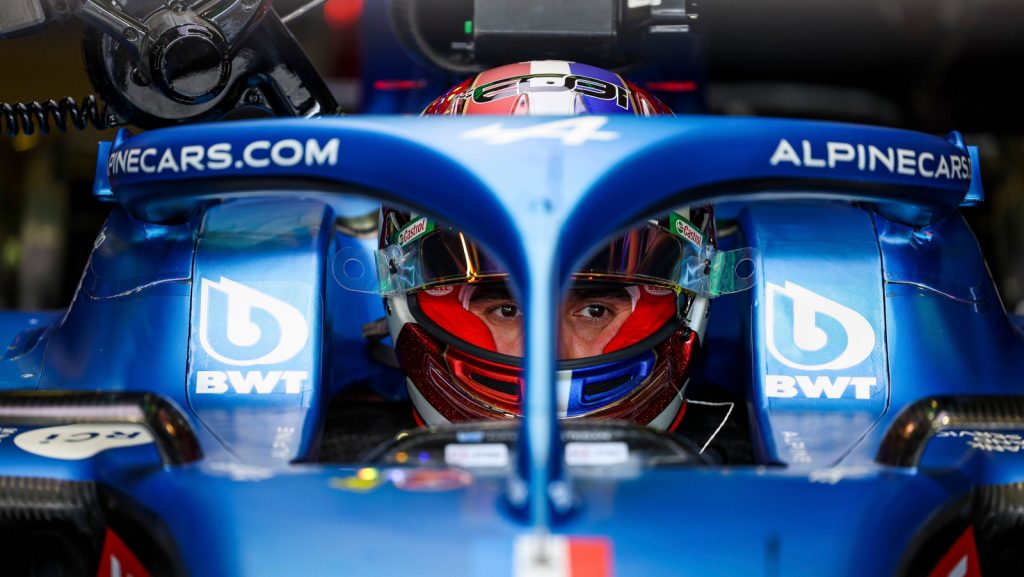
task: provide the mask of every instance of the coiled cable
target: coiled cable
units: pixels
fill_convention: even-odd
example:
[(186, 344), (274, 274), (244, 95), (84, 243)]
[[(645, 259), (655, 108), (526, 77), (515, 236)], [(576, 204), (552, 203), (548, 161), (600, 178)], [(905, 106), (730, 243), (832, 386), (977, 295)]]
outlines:
[(107, 107), (99, 101), (95, 95), (89, 95), (79, 105), (73, 97), (66, 97), (58, 101), (53, 100), (12, 103), (0, 103), (0, 133), (6, 125), (6, 133), (12, 137), (20, 135), (31, 136), (38, 130), (43, 134), (48, 134), (54, 126), (62, 132), (67, 132), (70, 125), (79, 130), (84, 130), (90, 125), (101, 130), (117, 124), (107, 117)]

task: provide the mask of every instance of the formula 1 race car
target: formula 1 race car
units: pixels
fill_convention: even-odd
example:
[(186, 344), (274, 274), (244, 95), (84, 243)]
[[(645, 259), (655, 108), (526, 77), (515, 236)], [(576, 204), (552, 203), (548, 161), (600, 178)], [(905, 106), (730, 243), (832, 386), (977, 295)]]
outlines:
[[(0, 314), (0, 525), (4, 575), (587, 575), (1011, 575), (1024, 565), (1017, 543), (1024, 533), (1024, 380), (1024, 319), (1007, 314), (960, 207), (984, 201), (977, 152), (955, 132), (944, 138), (901, 130), (809, 121), (693, 116), (450, 117), (319, 117), (206, 122), (239, 102), (260, 102), (282, 115), (327, 113), (333, 102), (293, 52), (269, 3), (240, 1), (160, 12), (130, 24), (156, 38), (150, 84), (98, 83), (116, 119), (138, 125), (177, 124), (100, 143), (94, 194), (112, 207), (71, 304), (61, 312)], [(712, 202), (715, 216), (703, 229), (677, 214), (669, 221), (686, 266), (671, 272), (676, 292), (714, 301), (685, 385), (676, 382), (671, 397), (686, 400), (671, 426), (645, 426), (632, 419), (589, 418), (559, 397), (562, 363), (558, 350), (560, 298), (580, 281), (589, 255), (668, 210)], [(525, 315), (521, 381), (507, 419), (432, 419), (393, 362), (392, 342), (378, 330), (400, 291), (451, 293), (421, 240), (443, 227), (469, 254), (472, 238), (501, 269)], [(143, 41), (110, 24), (116, 5), (85, 0), (85, 18), (109, 24), (95, 32), (94, 75), (118, 79)], [(174, 56), (234, 45), (203, 30), (234, 30), (245, 47), (223, 76), (198, 74)], [(397, 244), (379, 241), (381, 203), (419, 215), (397, 228)], [(613, 393), (626, 380), (589, 381), (572, 375), (582, 405)], [(497, 368), (486, 378), (469, 374), (496, 399), (507, 392)], [(224, 21), (258, 11), (251, 24), (226, 25)], [(414, 266), (402, 250), (420, 238)], [(259, 38), (281, 40), (266, 53)]]

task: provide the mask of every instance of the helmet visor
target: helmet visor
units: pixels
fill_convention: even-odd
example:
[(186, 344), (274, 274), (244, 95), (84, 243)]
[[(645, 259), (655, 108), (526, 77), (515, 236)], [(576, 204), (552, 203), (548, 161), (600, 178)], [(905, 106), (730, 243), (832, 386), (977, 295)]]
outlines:
[[(673, 216), (668, 228), (651, 222), (607, 241), (572, 277), (578, 280), (657, 286), (701, 296), (712, 297), (748, 289), (753, 285), (756, 254), (749, 248), (721, 252), (708, 240), (707, 228), (701, 229), (686, 219)], [(355, 251), (341, 251), (335, 259), (334, 274), (339, 283), (352, 290), (382, 293), (408, 292), (455, 284), (474, 284), (505, 280), (507, 273), (500, 263), (464, 234), (452, 228), (435, 226), (424, 217), (414, 221), (395, 234), (392, 243), (369, 256)], [(374, 271), (375, 275), (363, 273), (367, 269)]]

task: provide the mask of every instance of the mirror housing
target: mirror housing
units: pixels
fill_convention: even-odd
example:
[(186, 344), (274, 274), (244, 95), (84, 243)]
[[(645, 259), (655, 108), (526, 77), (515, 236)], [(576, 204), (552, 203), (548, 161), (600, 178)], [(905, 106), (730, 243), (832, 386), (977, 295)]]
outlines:
[(81, 6), (83, 0), (5, 0), (4, 5), (0, 12), (0, 39), (26, 35), (33, 33), (42, 29), (51, 21), (62, 21), (67, 19), (77, 12)]
[(42, 0), (8, 0), (0, 14), (0, 38), (6, 38), (30, 34), (44, 27), (48, 21), (47, 15)]

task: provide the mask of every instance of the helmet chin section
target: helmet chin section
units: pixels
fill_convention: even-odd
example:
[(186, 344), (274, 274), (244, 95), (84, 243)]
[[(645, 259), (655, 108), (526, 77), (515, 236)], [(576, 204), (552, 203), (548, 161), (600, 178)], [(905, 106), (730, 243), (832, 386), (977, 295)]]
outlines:
[(411, 380), (407, 379), (407, 386), (410, 398), (414, 406), (415, 410), (426, 425), (431, 426), (441, 425), (451, 423), (446, 419), (436, 410), (423, 396)]
[[(420, 414), (428, 424), (481, 420), (509, 419), (518, 415), (514, 412), (505, 411), (472, 394), (454, 378), (445, 358), (444, 347), (416, 323), (408, 323), (402, 329), (396, 343), (400, 365), (405, 372), (411, 389), (415, 388), (422, 403), (417, 405)], [(444, 421), (432, 422), (427, 410), (420, 409), (428, 404)]]
[(647, 424), (647, 427), (659, 431), (673, 431), (678, 425), (684, 411), (686, 402), (682, 393), (685, 389), (685, 383), (683, 388), (673, 401), (660, 414)]
[[(555, 381), (559, 418), (597, 418), (629, 421), (663, 430), (671, 427), (682, 406), (682, 393), (691, 357), (699, 342), (696, 333), (684, 327), (652, 350), (628, 357), (557, 372)], [(416, 323), (406, 323), (396, 342), (400, 362), (407, 375), (410, 395), (418, 413), (428, 425), (462, 421), (508, 419), (521, 416), (524, 386), (523, 369), (490, 361), (441, 343)]]

